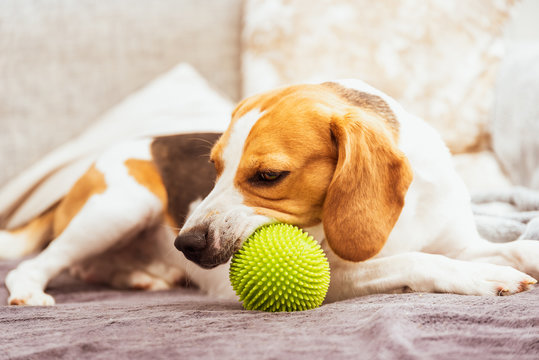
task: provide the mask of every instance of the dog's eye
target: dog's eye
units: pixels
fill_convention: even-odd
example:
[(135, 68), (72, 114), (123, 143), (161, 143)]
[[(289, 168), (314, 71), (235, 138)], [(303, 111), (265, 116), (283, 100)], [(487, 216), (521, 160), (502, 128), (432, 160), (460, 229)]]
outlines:
[(272, 185), (276, 184), (286, 177), (290, 172), (288, 171), (258, 171), (250, 180), (251, 183), (255, 185), (266, 186)]
[(278, 179), (280, 177), (281, 173), (277, 172), (261, 172), (258, 174), (260, 179), (263, 181), (274, 181)]

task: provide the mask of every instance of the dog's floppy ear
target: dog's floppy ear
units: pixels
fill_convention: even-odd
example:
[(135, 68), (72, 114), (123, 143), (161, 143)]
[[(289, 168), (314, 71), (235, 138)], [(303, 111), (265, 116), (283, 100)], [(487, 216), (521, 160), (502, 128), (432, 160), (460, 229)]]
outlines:
[(331, 134), (335, 140), (338, 154), (336, 169), (326, 195), (322, 216), (324, 229), (328, 243), (334, 252), (343, 259), (356, 262), (365, 260), (374, 256), (381, 250), (396, 222), (404, 205), (404, 198), (413, 176), (408, 160), (395, 144), (395, 133), (388, 129), (381, 119), (370, 113), (353, 111), (344, 116), (335, 116), (330, 123)]

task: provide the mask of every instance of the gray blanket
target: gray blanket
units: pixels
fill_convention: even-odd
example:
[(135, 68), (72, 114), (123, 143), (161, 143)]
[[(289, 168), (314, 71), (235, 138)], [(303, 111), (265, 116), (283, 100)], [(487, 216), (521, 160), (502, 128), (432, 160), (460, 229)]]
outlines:
[[(488, 297), (417, 293), (393, 295), (373, 295), (325, 305), (315, 310), (292, 313), (264, 313), (243, 310), (240, 304), (233, 301), (221, 301), (202, 295), (194, 289), (181, 288), (158, 292), (123, 291), (83, 284), (65, 275), (51, 282), (49, 292), (56, 298), (58, 305), (53, 308), (0, 306), (0, 359), (90, 358), (95, 359), (188, 359), (192, 358), (217, 359), (328, 359), (353, 358), (378, 359), (539, 359), (539, 287), (527, 292), (507, 297)], [(475, 197), (475, 211), (482, 234), (495, 241), (537, 236), (536, 228), (539, 195), (518, 189), (508, 194), (486, 194)], [(16, 262), (0, 261), (0, 279), (4, 279), (6, 272), (15, 266)], [(0, 303), (6, 304), (7, 292), (2, 282), (0, 289)]]
[(521, 239), (530, 239), (539, 240), (539, 192), (533, 191), (526, 188), (516, 187), (516, 188), (502, 192), (476, 194), (472, 197), (474, 214), (479, 233), (485, 238), (494, 242), (506, 242)]

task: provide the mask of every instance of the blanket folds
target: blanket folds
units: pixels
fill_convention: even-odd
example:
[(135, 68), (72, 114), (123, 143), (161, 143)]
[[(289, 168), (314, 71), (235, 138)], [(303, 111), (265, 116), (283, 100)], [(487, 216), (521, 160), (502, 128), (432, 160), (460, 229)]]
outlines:
[(539, 240), (539, 192), (522, 187), (516, 187), (510, 190), (497, 192), (477, 193), (472, 196), (473, 209), (479, 234), (488, 240), (495, 242), (506, 242), (521, 239), (528, 239)]

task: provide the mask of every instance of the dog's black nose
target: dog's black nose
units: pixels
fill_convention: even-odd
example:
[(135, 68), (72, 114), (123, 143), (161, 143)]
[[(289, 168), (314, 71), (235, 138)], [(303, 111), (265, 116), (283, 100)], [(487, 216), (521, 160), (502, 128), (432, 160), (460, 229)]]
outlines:
[(207, 243), (207, 237), (205, 233), (199, 232), (189, 232), (178, 236), (175, 240), (174, 245), (179, 251), (183, 252), (186, 257), (190, 260), (196, 261), (200, 256), (202, 252), (206, 249)]

